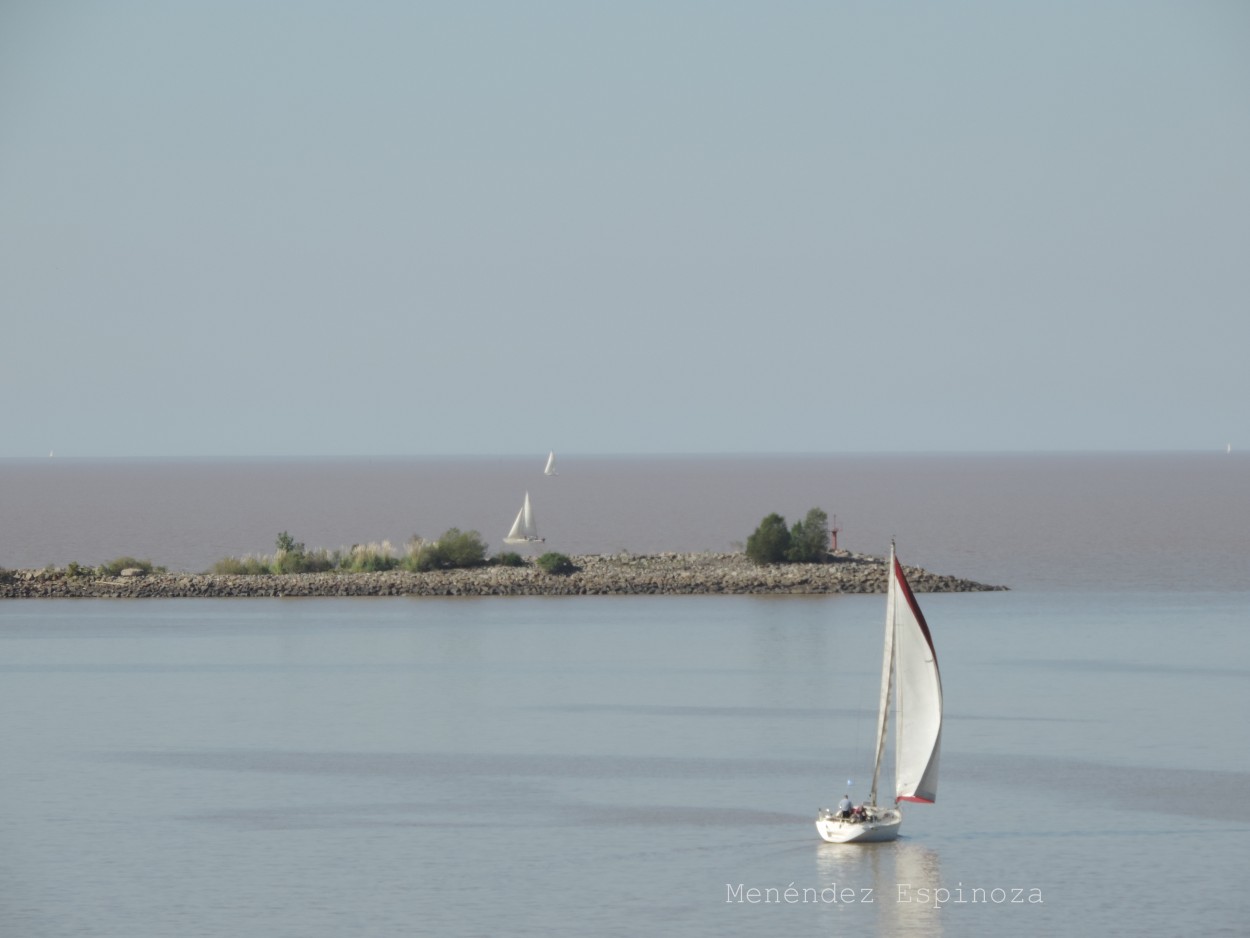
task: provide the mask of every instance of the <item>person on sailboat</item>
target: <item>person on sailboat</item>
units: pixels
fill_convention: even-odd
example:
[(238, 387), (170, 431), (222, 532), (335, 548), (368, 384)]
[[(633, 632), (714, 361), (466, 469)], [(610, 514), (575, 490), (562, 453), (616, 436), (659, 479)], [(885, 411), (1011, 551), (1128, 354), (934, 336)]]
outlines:
[(838, 807), (839, 817), (848, 818), (851, 816), (853, 809), (853, 805), (848, 793), (839, 803)]

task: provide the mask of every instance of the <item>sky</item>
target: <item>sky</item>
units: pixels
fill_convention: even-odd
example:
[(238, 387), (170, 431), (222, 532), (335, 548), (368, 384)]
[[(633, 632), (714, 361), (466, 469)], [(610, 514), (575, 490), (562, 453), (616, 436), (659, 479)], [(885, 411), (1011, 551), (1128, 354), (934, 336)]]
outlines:
[(183, 457), (533, 454), (1193, 450), (1250, 447), (1250, 4), (1239, 2), (711, 2), (315, 2), (7, 0), (0, 12), (0, 457)]

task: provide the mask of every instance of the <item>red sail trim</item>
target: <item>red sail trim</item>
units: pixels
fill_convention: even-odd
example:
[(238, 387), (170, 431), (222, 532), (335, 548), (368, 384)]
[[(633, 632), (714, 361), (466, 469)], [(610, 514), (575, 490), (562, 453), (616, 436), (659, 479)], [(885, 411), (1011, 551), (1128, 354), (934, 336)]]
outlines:
[(918, 803), (931, 804), (935, 803), (934, 799), (929, 799), (916, 796), (900, 796), (895, 800), (900, 801), (905, 801)]
[(897, 556), (894, 556), (894, 573), (905, 599), (918, 623), (930, 650), (933, 660), (936, 666), (936, 653), (928, 626), (909, 585)]

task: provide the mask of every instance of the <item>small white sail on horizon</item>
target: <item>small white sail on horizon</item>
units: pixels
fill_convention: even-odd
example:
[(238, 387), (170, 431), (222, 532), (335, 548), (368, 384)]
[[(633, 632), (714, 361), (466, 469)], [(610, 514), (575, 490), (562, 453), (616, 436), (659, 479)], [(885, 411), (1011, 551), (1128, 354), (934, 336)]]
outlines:
[[(931, 635), (892, 546), (889, 561), (882, 679), (874, 769), (871, 789), (866, 803), (848, 811), (843, 804), (837, 811), (821, 808), (815, 824), (822, 839), (833, 843), (878, 842), (896, 839), (903, 818), (897, 804), (903, 801), (934, 803), (936, 799), (943, 705), (941, 681)], [(876, 799), (892, 705), (895, 740), (895, 790), (893, 807), (878, 807)]]
[(510, 530), (503, 540), (507, 543), (511, 544), (533, 542), (541, 542), (545, 539), (538, 536), (536, 524), (533, 513), (528, 492), (526, 492), (523, 504)]
[(554, 451), (550, 451), (544, 469), (544, 475), (549, 476), (553, 476), (558, 474), (555, 470), (555, 456)]

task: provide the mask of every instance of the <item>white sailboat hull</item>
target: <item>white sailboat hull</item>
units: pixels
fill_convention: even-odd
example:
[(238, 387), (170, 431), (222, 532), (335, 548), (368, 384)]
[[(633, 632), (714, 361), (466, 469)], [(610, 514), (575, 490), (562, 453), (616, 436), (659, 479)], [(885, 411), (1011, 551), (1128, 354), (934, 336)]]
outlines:
[(816, 820), (816, 829), (824, 841), (832, 843), (866, 843), (891, 841), (897, 839), (902, 820), (901, 813), (895, 809), (884, 810), (876, 817), (864, 820), (843, 819), (827, 809), (821, 809)]

